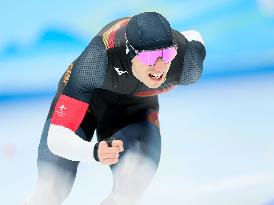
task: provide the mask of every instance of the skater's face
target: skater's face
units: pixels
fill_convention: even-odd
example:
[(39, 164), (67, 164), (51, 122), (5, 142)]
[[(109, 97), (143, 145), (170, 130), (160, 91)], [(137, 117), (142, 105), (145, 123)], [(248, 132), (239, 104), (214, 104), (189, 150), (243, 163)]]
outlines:
[(158, 88), (161, 84), (165, 82), (167, 74), (171, 64), (171, 62), (167, 63), (166, 63), (161, 59), (163, 58), (158, 58), (155, 64), (153, 65), (146, 65), (141, 62), (140, 61), (137, 57), (136, 55), (132, 60), (132, 72), (135, 77), (140, 81), (144, 83), (147, 87), (152, 88)]

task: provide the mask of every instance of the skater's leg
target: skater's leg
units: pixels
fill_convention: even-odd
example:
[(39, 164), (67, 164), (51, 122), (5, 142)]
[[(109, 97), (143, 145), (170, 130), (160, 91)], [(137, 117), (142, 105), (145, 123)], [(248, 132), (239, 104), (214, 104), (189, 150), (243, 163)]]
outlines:
[[(38, 168), (38, 182), (35, 190), (28, 198), (26, 204), (29, 205), (60, 205), (66, 199), (70, 192), (72, 188), (76, 175), (79, 162), (71, 161), (55, 155), (50, 151), (47, 145), (47, 137), (49, 126), (49, 119), (45, 124), (43, 132), (41, 138), (38, 150), (38, 158), (37, 162)], [(83, 130), (81, 128), (77, 130), (77, 134), (81, 137), (85, 137)]]
[(137, 203), (140, 198), (141, 198), (156, 172), (160, 160), (161, 146), (161, 139), (159, 129), (155, 124), (145, 121), (146, 122), (135, 123), (127, 126), (114, 134), (113, 137), (123, 140), (124, 144), (125, 151), (121, 154), (119, 162), (116, 164), (111, 166), (112, 171), (114, 180), (112, 193), (100, 204), (103, 205), (132, 205)]
[(78, 163), (74, 162), (73, 164), (68, 163), (67, 166), (70, 166), (69, 170), (63, 168), (58, 165), (46, 162), (39, 162), (38, 169), (38, 180), (36, 188), (34, 192), (30, 196), (27, 200), (27, 205), (60, 205), (66, 199), (70, 192), (73, 185), (76, 174), (77, 167)]

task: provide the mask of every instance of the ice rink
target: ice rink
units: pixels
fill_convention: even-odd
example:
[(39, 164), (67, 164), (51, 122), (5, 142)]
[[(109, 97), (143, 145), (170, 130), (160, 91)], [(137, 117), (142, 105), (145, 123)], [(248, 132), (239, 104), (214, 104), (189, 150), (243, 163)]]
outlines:
[[(160, 96), (160, 117), (162, 140), (162, 158), (158, 172), (143, 199), (143, 205), (153, 204), (196, 205), (196, 204), (215, 205), (272, 205), (274, 197), (274, 110), (273, 106), (274, 98), (274, 87), (273, 74), (266, 75), (204, 80), (193, 86), (181, 87)], [(2, 102), (0, 108), (1, 116), (0, 120), (1, 128), (0, 155), (1, 169), (0, 204), (21, 204), (23, 200), (35, 187), (37, 175), (36, 166), (37, 147), (45, 118), (49, 108), (51, 97), (33, 99), (19, 100), (12, 102)], [(78, 170), (78, 174), (72, 192), (64, 204), (68, 205), (83, 204), (97, 204), (111, 191), (112, 179), (109, 168), (98, 163), (94, 164), (81, 163)]]

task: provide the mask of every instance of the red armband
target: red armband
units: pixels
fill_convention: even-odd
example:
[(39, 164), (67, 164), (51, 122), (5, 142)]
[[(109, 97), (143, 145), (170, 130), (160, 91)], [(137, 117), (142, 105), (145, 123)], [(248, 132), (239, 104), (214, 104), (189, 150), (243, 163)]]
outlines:
[(58, 100), (55, 107), (51, 121), (51, 124), (60, 125), (70, 129), (75, 132), (79, 127), (85, 115), (88, 108), (88, 103), (83, 102), (67, 96), (65, 95), (61, 95)]

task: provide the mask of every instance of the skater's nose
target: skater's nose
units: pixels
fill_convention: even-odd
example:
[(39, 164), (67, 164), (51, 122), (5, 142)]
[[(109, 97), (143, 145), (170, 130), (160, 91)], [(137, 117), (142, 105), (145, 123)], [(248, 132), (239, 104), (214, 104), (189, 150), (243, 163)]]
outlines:
[(161, 72), (164, 68), (165, 64), (163, 60), (160, 58), (158, 58), (155, 64), (155, 65), (152, 66), (154, 71), (157, 72)]

